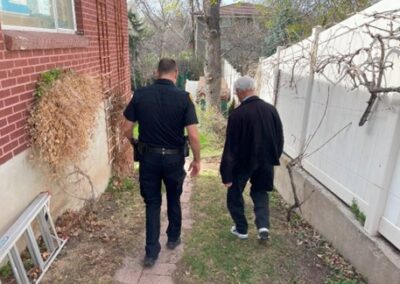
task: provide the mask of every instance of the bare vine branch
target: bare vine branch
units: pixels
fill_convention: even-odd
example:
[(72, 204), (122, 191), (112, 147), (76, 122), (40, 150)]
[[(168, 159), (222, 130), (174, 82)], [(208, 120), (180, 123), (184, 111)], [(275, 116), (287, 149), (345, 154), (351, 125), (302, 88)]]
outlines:
[(354, 90), (362, 87), (366, 88), (370, 95), (366, 108), (359, 122), (359, 126), (363, 126), (368, 120), (378, 99), (381, 95), (393, 92), (400, 93), (400, 86), (386, 86), (385, 76), (389, 70), (393, 69), (394, 63), (389, 58), (388, 53), (396, 52), (400, 52), (400, 10), (394, 10), (368, 15), (373, 18), (373, 22), (378, 20), (384, 20), (387, 28), (378, 27), (370, 22), (359, 28), (365, 31), (362, 32), (370, 37), (371, 41), (368, 47), (362, 47), (346, 54), (329, 55), (319, 60), (315, 69), (317, 73), (322, 74), (326, 71), (327, 67), (333, 65), (337, 67), (339, 76), (338, 83), (346, 78), (349, 78)]

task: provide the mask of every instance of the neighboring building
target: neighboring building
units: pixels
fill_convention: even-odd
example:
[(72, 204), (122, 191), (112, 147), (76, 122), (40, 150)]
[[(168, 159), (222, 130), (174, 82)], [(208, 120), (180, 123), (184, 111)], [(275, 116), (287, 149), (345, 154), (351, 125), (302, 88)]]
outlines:
[[(220, 21), (221, 35), (225, 34), (223, 30), (228, 31), (234, 24), (241, 23), (255, 23), (255, 19), (260, 15), (260, 10), (258, 5), (250, 3), (241, 2), (220, 7)], [(204, 32), (206, 29), (206, 25), (204, 21), (203, 12), (196, 13), (195, 42), (195, 46), (196, 54), (201, 57), (205, 57), (205, 51), (206, 41), (204, 37)], [(222, 38), (221, 41), (221, 50), (228, 50), (231, 44)]]
[[(0, 227), (0, 234), (15, 220), (17, 216), (34, 198), (40, 191), (51, 190), (53, 194), (53, 210), (58, 214), (65, 209), (80, 205), (73, 199), (66, 196), (63, 192), (46, 183), (42, 173), (29, 162), (28, 139), (26, 128), (29, 108), (33, 100), (33, 94), (39, 74), (53, 68), (65, 68), (92, 75), (102, 78), (103, 92), (98, 94), (106, 98), (115, 93), (125, 96), (130, 96), (130, 72), (128, 54), (127, 15), (127, 0), (0, 0), (0, 170), (0, 206), (1, 210)], [(104, 191), (110, 176), (110, 151), (113, 146), (110, 137), (106, 111), (101, 112), (94, 137), (94, 142), (87, 156), (85, 164), (98, 192)], [(105, 108), (109, 105), (106, 99)]]

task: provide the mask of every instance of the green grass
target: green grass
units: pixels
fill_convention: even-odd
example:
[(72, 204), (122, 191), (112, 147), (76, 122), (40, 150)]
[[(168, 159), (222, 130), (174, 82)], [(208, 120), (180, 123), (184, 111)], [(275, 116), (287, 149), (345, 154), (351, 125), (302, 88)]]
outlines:
[(13, 274), (10, 262), (7, 262), (7, 264), (1, 267), (0, 268), (0, 276), (3, 278), (7, 278), (11, 276)]
[[(282, 283), (295, 283), (296, 279), (302, 277), (296, 275), (296, 261), (300, 256), (297, 252), (287, 245), (288, 241), (284, 235), (274, 235), (271, 244), (267, 247), (260, 245), (256, 239), (256, 232), (254, 228), (250, 205), (247, 209), (247, 214), (249, 218), (251, 240), (244, 241), (238, 240), (229, 233), (232, 222), (225, 206), (225, 199), (226, 189), (219, 184), (219, 179), (215, 171), (204, 171), (201, 177), (196, 180), (193, 197), (193, 208), (195, 219), (200, 220), (194, 227), (185, 249), (184, 266), (193, 278), (187, 282), (200, 283), (257, 283), (269, 281), (283, 281)], [(285, 256), (288, 254), (295, 254), (294, 258)], [(274, 200), (271, 204), (275, 204)]]
[(357, 220), (364, 226), (366, 220), (366, 216), (365, 215), (360, 209), (356, 200), (353, 200), (350, 209), (354, 215)]
[(137, 123), (133, 129), (133, 137), (137, 139), (138, 139), (139, 135), (139, 126)]
[(201, 155), (203, 158), (216, 157), (221, 155), (221, 149), (220, 147), (216, 147), (209, 135), (206, 133), (201, 133), (200, 136), (201, 151)]
[(229, 232), (232, 222), (226, 207), (226, 188), (220, 184), (220, 180), (215, 170), (207, 169), (194, 181), (192, 199), (192, 215), (195, 220), (195, 224), (185, 244), (185, 251), (175, 279), (179, 279), (178, 283), (315, 283), (326, 283), (330, 284), (337, 283), (347, 284), (358, 283), (345, 278), (331, 276), (338, 275), (341, 271), (335, 272), (330, 268), (318, 257), (315, 249), (298, 245), (298, 238), (291, 230), (289, 225), (286, 221), (286, 210), (277, 191), (270, 194), (271, 217), (272, 231), (271, 239), (266, 246), (259, 243), (257, 237), (252, 209), (252, 203), (248, 195), (248, 188), (245, 192), (247, 206), (246, 211), (249, 224), (249, 239), (244, 241), (238, 239)]
[(133, 179), (129, 177), (127, 178), (123, 178), (123, 179), (115, 177), (112, 177), (109, 181), (106, 191), (107, 192), (113, 193), (124, 192), (128, 192), (133, 190), (135, 185)]

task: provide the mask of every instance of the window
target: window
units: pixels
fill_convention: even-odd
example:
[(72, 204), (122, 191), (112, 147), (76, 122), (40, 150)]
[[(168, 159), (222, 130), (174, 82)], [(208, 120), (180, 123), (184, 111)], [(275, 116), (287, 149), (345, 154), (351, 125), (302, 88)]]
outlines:
[(74, 32), (76, 29), (75, 17), (74, 0), (0, 0), (0, 21), (3, 29), (34, 30), (57, 31)]

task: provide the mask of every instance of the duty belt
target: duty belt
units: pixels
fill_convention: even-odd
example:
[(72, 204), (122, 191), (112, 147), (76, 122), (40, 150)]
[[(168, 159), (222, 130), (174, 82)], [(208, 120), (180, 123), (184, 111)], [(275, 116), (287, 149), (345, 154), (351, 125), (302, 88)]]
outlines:
[(159, 154), (162, 155), (174, 155), (181, 154), (182, 152), (182, 150), (176, 149), (156, 148), (157, 147), (146, 147), (145, 149), (145, 153)]

